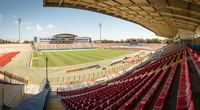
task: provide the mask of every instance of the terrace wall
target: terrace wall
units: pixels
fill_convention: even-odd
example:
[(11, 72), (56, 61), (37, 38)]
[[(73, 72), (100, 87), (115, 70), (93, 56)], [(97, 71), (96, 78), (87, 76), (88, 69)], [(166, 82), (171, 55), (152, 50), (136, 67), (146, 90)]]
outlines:
[(20, 85), (6, 84), (0, 84), (0, 110), (4, 110), (2, 109), (3, 105), (3, 104), (10, 107), (17, 107), (15, 106), (19, 105), (23, 98), (24, 94), (24, 85)]
[(0, 44), (0, 54), (11, 52), (18, 51), (32, 51), (32, 47), (31, 44)]

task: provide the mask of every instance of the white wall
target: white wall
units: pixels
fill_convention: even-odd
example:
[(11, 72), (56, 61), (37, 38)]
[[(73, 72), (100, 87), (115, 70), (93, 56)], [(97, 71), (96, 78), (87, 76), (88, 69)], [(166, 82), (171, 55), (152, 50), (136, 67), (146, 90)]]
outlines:
[(11, 107), (15, 107), (22, 101), (24, 94), (24, 86), (22, 85), (14, 85), (4, 84), (0, 84), (0, 110), (1, 110), (3, 103)]
[(200, 27), (199, 25), (195, 31), (195, 38), (196, 38), (200, 37)]

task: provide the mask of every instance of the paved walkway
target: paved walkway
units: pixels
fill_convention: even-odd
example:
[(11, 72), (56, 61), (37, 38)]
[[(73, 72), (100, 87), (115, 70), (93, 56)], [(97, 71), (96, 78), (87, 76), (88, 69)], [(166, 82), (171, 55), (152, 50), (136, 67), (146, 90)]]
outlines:
[(62, 105), (60, 99), (57, 95), (56, 92), (51, 92), (49, 96), (48, 104), (48, 108), (46, 109), (51, 110), (64, 110), (64, 105)]

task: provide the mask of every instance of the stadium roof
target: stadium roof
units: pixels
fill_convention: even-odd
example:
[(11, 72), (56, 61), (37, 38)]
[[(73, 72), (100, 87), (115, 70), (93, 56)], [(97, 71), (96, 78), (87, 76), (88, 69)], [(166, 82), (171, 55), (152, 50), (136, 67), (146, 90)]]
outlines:
[(74, 38), (79, 36), (73, 34), (67, 33), (62, 33), (60, 34), (53, 35), (53, 37), (65, 37), (63, 38), (68, 37)]
[(156, 33), (156, 35), (170, 38), (175, 36), (179, 29), (193, 31), (195, 31), (200, 23), (200, 1), (198, 0), (43, 0), (43, 2), (44, 6), (57, 7), (67, 7), (88, 10), (105, 14), (117, 17), (126, 20), (139, 24)]

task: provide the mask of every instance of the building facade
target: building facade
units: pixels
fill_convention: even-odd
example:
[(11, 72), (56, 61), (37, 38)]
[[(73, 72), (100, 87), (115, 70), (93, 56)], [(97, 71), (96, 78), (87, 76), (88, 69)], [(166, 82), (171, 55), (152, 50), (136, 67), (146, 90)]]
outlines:
[(50, 43), (55, 44), (67, 44), (65, 43), (69, 44), (73, 43), (76, 37), (79, 37), (77, 35), (71, 34), (67, 34), (63, 33), (65, 34), (60, 34), (54, 35), (50, 42)]
[(34, 41), (42, 43), (57, 44), (65, 44), (80, 43), (89, 43), (91, 42), (91, 38), (89, 37), (77, 37), (79, 36), (72, 34), (64, 33), (62, 34), (57, 34), (52, 36), (54, 37), (50, 38), (39, 38), (39, 39), (36, 37), (34, 37)]
[(39, 38), (39, 41), (37, 42), (47, 43), (51, 42), (51, 39), (53, 38)]
[(74, 41), (76, 43), (90, 43), (91, 42), (91, 38), (89, 37), (76, 37)]

